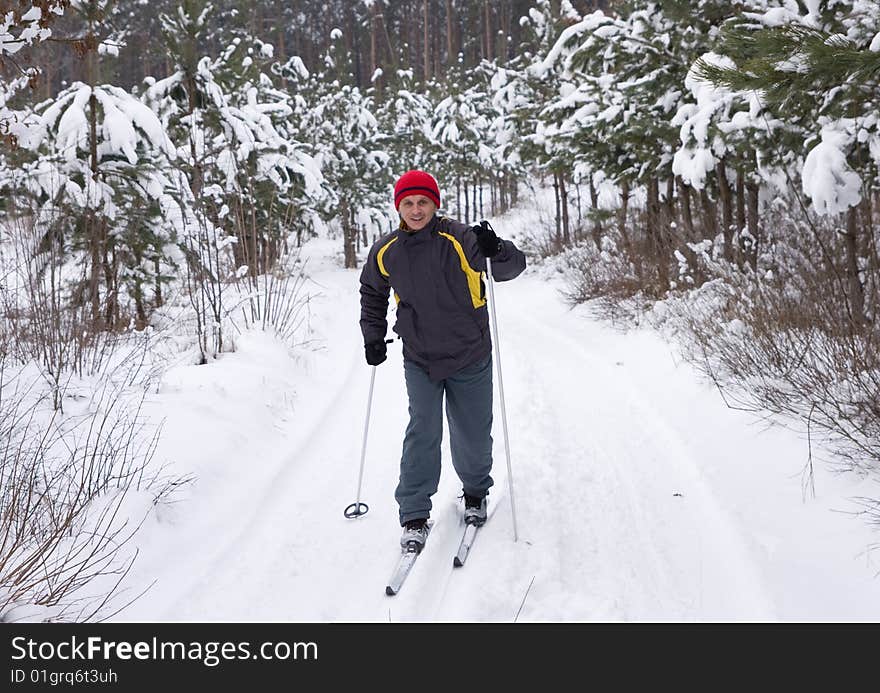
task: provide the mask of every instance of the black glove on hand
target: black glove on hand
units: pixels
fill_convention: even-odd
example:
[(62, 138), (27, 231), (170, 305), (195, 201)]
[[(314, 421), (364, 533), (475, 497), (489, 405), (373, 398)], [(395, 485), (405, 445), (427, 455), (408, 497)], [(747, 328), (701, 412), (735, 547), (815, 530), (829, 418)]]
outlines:
[(502, 250), (502, 243), (488, 222), (484, 220), (480, 222), (481, 223), (470, 228), (475, 233), (478, 246), (481, 253), (484, 257), (491, 258), (497, 255)]
[(374, 342), (365, 345), (365, 353), (367, 363), (372, 366), (376, 366), (387, 360), (387, 347), (385, 341)]

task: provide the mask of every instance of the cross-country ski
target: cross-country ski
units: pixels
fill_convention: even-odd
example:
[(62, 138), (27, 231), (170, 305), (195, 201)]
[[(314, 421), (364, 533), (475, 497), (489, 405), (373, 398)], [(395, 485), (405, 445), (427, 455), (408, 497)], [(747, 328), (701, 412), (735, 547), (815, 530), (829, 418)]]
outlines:
[(454, 567), (460, 567), (464, 566), (479, 529), (478, 525), (468, 524), (465, 528), (458, 550), (453, 560)]

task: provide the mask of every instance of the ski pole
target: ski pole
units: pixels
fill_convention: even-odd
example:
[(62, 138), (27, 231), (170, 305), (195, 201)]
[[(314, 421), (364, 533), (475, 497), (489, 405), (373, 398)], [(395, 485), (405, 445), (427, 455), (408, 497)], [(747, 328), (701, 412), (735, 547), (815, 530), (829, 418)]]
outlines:
[(493, 283), (490, 258), (486, 257), (487, 279), (490, 300), (489, 302), (492, 321), (492, 332), (495, 342), (496, 359), (499, 384), (499, 392), (501, 401), (502, 419), (508, 475), (508, 481), (512, 515), (514, 536), (514, 541), (518, 541), (513, 475), (510, 454), (510, 450), (503, 381), (502, 370), (500, 337), (498, 331), (495, 307), (494, 285)]
[(360, 503), (361, 495), (363, 475), (365, 463), (365, 457), (371, 406), (377, 366), (372, 366), (370, 385), (368, 398), (366, 419), (364, 430), (360, 463), (356, 501), (345, 508), (344, 514), (346, 518), (352, 519), (366, 514), (369, 508), (365, 503)]
[[(345, 517), (351, 519), (359, 517), (366, 514), (369, 509), (367, 504), (361, 502), (361, 494), (367, 441), (372, 400), (377, 366), (372, 366), (370, 385), (368, 397), (366, 418), (365, 422), (360, 463), (356, 501), (348, 506), (344, 511)], [(392, 343), (393, 339), (385, 340), (386, 345)]]

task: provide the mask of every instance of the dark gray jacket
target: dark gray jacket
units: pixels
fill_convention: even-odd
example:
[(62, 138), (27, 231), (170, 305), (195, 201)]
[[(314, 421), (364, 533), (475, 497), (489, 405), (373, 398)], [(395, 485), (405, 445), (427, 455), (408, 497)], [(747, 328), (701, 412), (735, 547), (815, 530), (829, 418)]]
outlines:
[[(492, 351), (483, 273), (486, 269), (485, 259), (479, 251), (474, 233), (463, 223), (436, 215), (425, 228), (413, 233), (400, 229), (382, 237), (372, 246), (360, 276), (361, 312), (360, 324), (365, 344), (385, 339), (387, 331), (387, 312), (389, 291), (393, 289), (398, 308), (394, 331), (403, 339), (403, 355), (426, 369), (431, 379), (437, 382), (485, 357)], [(512, 242), (504, 240), (501, 252), (492, 259), (493, 278), (498, 281), (512, 280), (526, 268), (525, 256)]]

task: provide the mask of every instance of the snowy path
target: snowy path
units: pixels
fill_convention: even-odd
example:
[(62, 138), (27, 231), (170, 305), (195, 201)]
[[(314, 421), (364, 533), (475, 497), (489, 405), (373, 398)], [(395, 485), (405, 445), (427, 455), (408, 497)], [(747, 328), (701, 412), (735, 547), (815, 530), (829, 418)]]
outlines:
[(547, 601), (532, 613), (544, 615), (551, 604), (559, 618), (655, 619), (729, 618), (744, 614), (769, 618), (768, 602), (738, 533), (703, 483), (685, 444), (615, 362), (590, 350), (592, 324), (567, 313), (551, 284), (539, 283), (511, 290), (509, 303), (519, 310), (504, 310), (504, 346), (509, 343), (512, 415), (524, 424), (518, 431), (525, 525), (533, 535), (536, 599), (545, 593)]
[[(315, 302), (313, 319), (327, 338), (326, 350), (311, 362), (291, 415), (275, 437), (247, 447), (248, 457), (224, 462), (215, 484), (205, 484), (197, 523), (177, 518), (154, 532), (137, 575), (161, 572), (156, 588), (125, 612), (121, 619), (294, 621), (513, 620), (531, 583), (519, 620), (759, 620), (780, 618), (778, 589), (761, 546), (780, 540), (757, 536), (730, 502), (715, 495), (723, 476), (705, 470), (707, 442), (681, 426), (692, 416), (732, 437), (755, 434), (742, 419), (719, 404), (707, 415), (702, 403), (718, 397), (687, 371), (687, 387), (672, 409), (656, 388), (674, 386), (674, 381), (645, 383), (646, 368), (629, 368), (639, 353), (639, 336), (620, 334), (567, 310), (547, 276), (529, 272), (513, 282), (496, 285), (520, 537), (514, 544), (499, 405), (496, 396), (495, 487), (490, 495), (493, 517), (480, 534), (466, 568), (451, 568), (460, 533), (458, 486), (444, 440), (444, 471), (432, 514), (436, 523), (425, 551), (400, 595), (388, 599), (383, 587), (396, 558), (399, 531), (393, 497), (407, 408), (399, 343), (391, 347), (389, 361), (378, 368), (362, 499), (370, 504), (370, 514), (354, 522), (343, 518), (342, 510), (355, 496), (362, 430), (370, 372), (363, 363), (358, 329), (357, 273), (328, 269), (314, 275), (324, 294)], [(702, 392), (690, 414), (688, 397)]]

